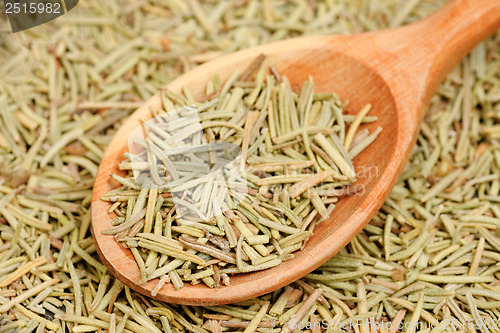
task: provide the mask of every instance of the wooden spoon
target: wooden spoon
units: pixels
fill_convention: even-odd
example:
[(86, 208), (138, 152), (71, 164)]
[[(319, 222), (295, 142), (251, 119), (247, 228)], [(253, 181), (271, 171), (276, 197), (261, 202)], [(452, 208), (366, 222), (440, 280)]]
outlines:
[[(342, 100), (349, 100), (349, 112), (356, 113), (368, 102), (373, 106), (369, 114), (378, 116), (379, 121), (365, 126), (371, 131), (382, 125), (383, 130), (375, 142), (353, 161), (358, 175), (357, 187), (363, 191), (341, 199), (329, 219), (319, 224), (303, 250), (296, 252), (293, 258), (274, 268), (259, 272), (231, 277), (231, 285), (212, 290), (204, 285), (186, 285), (176, 292), (171, 284), (164, 286), (157, 295), (157, 299), (174, 303), (197, 305), (212, 305), (236, 302), (265, 294), (297, 280), (321, 265), (335, 254), (359, 233), (384, 203), (407, 161), (416, 140), (422, 118), (433, 94), (446, 75), (473, 47), (500, 27), (500, 0), (455, 0), (424, 20), (400, 28), (349, 36), (320, 36), (291, 39), (264, 45), (225, 56), (200, 66), (170, 83), (167, 88), (179, 93), (184, 85), (196, 96), (202, 96), (206, 83), (218, 73), (223, 81), (237, 70), (244, 70), (259, 54), (264, 54), (281, 75), (286, 75), (292, 84), (300, 85), (312, 75), (316, 92), (336, 92)], [(105, 265), (124, 285), (149, 296), (156, 280), (143, 285), (138, 284), (140, 277), (139, 270), (129, 250), (122, 247), (110, 235), (103, 235), (102, 231), (110, 226), (109, 203), (100, 200), (101, 196), (119, 185), (109, 177), (110, 173), (125, 174), (117, 168), (128, 146), (127, 138), (131, 131), (140, 125), (140, 120), (151, 119), (151, 110), (161, 109), (161, 98), (156, 94), (134, 113), (121, 127), (114, 137), (104, 155), (95, 183), (92, 202), (92, 230), (98, 252)]]

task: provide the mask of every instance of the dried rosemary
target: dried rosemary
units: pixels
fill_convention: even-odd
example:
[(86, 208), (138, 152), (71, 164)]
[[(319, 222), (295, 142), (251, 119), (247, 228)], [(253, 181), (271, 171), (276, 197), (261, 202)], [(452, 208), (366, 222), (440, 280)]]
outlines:
[[(129, 150), (119, 167), (127, 174), (111, 176), (123, 186), (104, 195), (101, 200), (113, 202), (110, 213), (116, 216), (110, 228), (105, 231), (132, 251), (141, 272), (141, 284), (160, 277), (155, 293), (165, 282), (167, 273), (176, 288), (181, 288), (183, 281), (197, 284), (202, 282), (212, 288), (229, 283), (228, 279), (222, 281), (221, 274), (232, 275), (271, 268), (292, 257), (294, 251), (301, 249), (312, 234), (316, 224), (327, 218), (334, 208), (342, 189), (356, 181), (356, 175), (348, 154), (355, 148), (357, 153), (369, 145), (363, 138), (352, 144), (359, 125), (368, 116), (369, 104), (348, 122), (343, 118), (344, 105), (335, 94), (315, 94), (312, 81), (305, 82), (301, 91), (293, 91), (286, 77), (277, 77), (270, 72), (265, 57), (261, 56), (243, 73), (236, 73), (225, 83), (209, 82), (202, 102), (196, 102), (186, 87), (181, 96), (168, 90), (161, 92), (162, 110), (154, 112), (154, 118), (145, 122), (129, 138)], [(341, 134), (341, 124), (351, 123)]]
[[(0, 279), (0, 305), (7, 311), (0, 313), (1, 332), (186, 332), (256, 331), (269, 333), (296, 327), (313, 332), (364, 331), (396, 332), (400, 330), (438, 332), (498, 330), (500, 299), (499, 280), (500, 236), (498, 231), (500, 155), (498, 137), (500, 94), (498, 34), (482, 43), (449, 75), (434, 97), (409, 163), (386, 203), (358, 237), (313, 274), (326, 277), (325, 281), (305, 278), (274, 292), (245, 302), (216, 307), (197, 307), (168, 304), (138, 294), (125, 287), (101, 267), (88, 229), (90, 221), (89, 209), (94, 172), (104, 149), (124, 118), (153, 93), (190, 68), (225, 53), (279, 39), (311, 34), (356, 33), (409, 23), (429, 15), (446, 1), (359, 0), (355, 5), (352, 1), (198, 1), (88, 1), (83, 2), (63, 17), (25, 32), (10, 35), (6, 20), (0, 20)], [(96, 115), (100, 119), (81, 136), (64, 145), (43, 168), (39, 164), (53, 145)], [(262, 162), (261, 172), (282, 170), (282, 164)], [(250, 246), (266, 244), (267, 237), (248, 237), (246, 243)], [(423, 247), (414, 244), (425, 227), (429, 235)], [(306, 160), (288, 164), (289, 169), (311, 167)], [(408, 258), (395, 260), (391, 257), (403, 251), (412, 252)], [(456, 169), (464, 170), (453, 179), (441, 180)], [(471, 280), (492, 278), (494, 282), (471, 282)], [(200, 237), (199, 231), (190, 228), (191, 237)], [(171, 278), (163, 274), (159, 280), (166, 284)], [(224, 282), (228, 275), (214, 269)], [(360, 129), (358, 139), (368, 138)], [(440, 281), (427, 282), (429, 275)], [(355, 119), (345, 114), (346, 123)]]

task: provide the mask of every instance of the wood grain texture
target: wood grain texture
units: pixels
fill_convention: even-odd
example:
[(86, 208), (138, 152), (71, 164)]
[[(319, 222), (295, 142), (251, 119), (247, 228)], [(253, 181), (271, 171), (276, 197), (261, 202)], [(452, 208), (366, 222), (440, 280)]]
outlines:
[[(282, 41), (253, 48), (222, 57), (201, 66), (171, 82), (166, 88), (179, 92), (183, 86), (187, 85), (196, 97), (201, 95), (207, 81), (218, 73), (223, 81), (236, 70), (242, 70), (262, 52), (282, 75), (286, 75), (292, 84), (299, 85), (312, 75), (317, 92), (336, 91), (342, 100), (349, 100), (348, 113), (357, 113), (365, 103), (371, 103), (373, 107), (369, 114), (379, 116), (378, 122), (362, 125), (372, 131), (380, 125), (384, 128), (377, 140), (353, 161), (359, 178), (357, 183), (365, 191), (340, 200), (330, 218), (319, 225), (303, 250), (295, 253), (294, 258), (272, 269), (264, 271), (231, 277), (231, 285), (217, 289), (210, 289), (203, 285), (187, 286), (176, 292), (171, 285), (164, 286), (155, 298), (165, 301), (184, 304), (209, 305), (231, 303), (264, 294), (297, 280), (322, 264), (347, 244), (369, 221), (385, 201), (408, 159), (416, 139), (421, 120), (432, 96), (444, 77), (473, 47), (500, 27), (500, 0), (455, 0), (424, 20), (401, 28), (350, 36), (315, 36)], [(106, 151), (96, 179), (92, 202), (92, 231), (98, 252), (103, 262), (120, 281), (139, 292), (149, 295), (156, 281), (143, 285), (136, 284), (140, 278), (138, 269), (129, 250), (125, 249), (110, 236), (103, 235), (102, 231), (110, 226), (108, 212), (109, 204), (100, 200), (101, 196), (119, 185), (109, 177), (110, 173), (125, 174), (116, 167), (127, 150), (129, 133), (139, 125), (139, 121), (151, 119), (150, 109), (158, 110), (162, 103), (157, 93), (129, 118), (116, 134)]]

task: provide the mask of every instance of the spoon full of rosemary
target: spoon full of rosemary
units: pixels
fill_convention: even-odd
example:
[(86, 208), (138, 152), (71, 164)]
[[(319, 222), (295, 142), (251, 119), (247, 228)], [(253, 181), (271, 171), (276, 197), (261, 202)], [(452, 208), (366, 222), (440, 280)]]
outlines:
[[(276, 78), (286, 77), (292, 87), (299, 91), (302, 84), (312, 78), (316, 93), (335, 92), (342, 101), (349, 100), (346, 115), (355, 114), (367, 104), (371, 104), (370, 116), (377, 116), (377, 122), (366, 124), (366, 129), (373, 134), (379, 126), (383, 128), (375, 141), (352, 160), (356, 176), (356, 184), (361, 190), (336, 202), (334, 211), (322, 222), (316, 226), (304, 247), (290, 258), (271, 268), (234, 276), (229, 285), (221, 288), (208, 288), (202, 284), (188, 285), (177, 290), (172, 282), (154, 291), (157, 298), (168, 302), (203, 305), (236, 302), (272, 291), (300, 278), (318, 267), (345, 246), (366, 224), (386, 199), (407, 161), (416, 139), (420, 124), (430, 100), (443, 78), (473, 47), (500, 27), (500, 3), (495, 0), (454, 0), (425, 20), (396, 29), (351, 36), (316, 36), (282, 41), (245, 50), (213, 60), (180, 77), (165, 88), (175, 94), (186, 93), (195, 101), (207, 98), (207, 84), (216, 77), (222, 82), (228, 82), (237, 71), (248, 68), (262, 53), (272, 67)], [(120, 185), (111, 175), (124, 176), (126, 172), (118, 167), (129, 148), (129, 135), (164, 107), (161, 91), (138, 109), (117, 132), (103, 158), (95, 183), (92, 204), (92, 229), (97, 249), (104, 263), (117, 278), (130, 287), (145, 294), (150, 294), (157, 284), (153, 281), (143, 284), (140, 268), (136, 265), (137, 254), (124, 247), (104, 231), (111, 227), (110, 207), (112, 203), (101, 200), (104, 195)], [(184, 259), (196, 265), (213, 259), (192, 257), (199, 245), (186, 251), (186, 244), (195, 244), (193, 237), (183, 237), (183, 245), (178, 248)], [(298, 133), (294, 135), (305, 142), (303, 134)], [(320, 135), (315, 142), (320, 146), (323, 141)], [(262, 238), (254, 238), (250, 242), (261, 242)], [(178, 280), (175, 274), (170, 280)]]

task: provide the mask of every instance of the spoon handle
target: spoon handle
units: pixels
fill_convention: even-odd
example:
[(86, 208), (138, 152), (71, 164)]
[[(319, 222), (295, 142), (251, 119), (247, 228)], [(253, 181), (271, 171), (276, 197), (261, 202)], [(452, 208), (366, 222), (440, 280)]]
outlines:
[(431, 71), (437, 71), (432, 75), (434, 83), (429, 89), (435, 90), (449, 71), (460, 62), (462, 58), (484, 39), (494, 33), (500, 26), (500, 0), (452, 0), (426, 19), (412, 25), (416, 35), (414, 47), (420, 47), (430, 61)]
[[(358, 35), (360, 40), (353, 39), (346, 42), (345, 49), (355, 50), (350, 52), (364, 62), (373, 64), (389, 86), (398, 100), (407, 103), (411, 101), (418, 101), (403, 111), (410, 114), (408, 121), (412, 123), (410, 130), (416, 131), (431, 99), (438, 87), (445, 77), (477, 44), (500, 28), (500, 0), (453, 0), (425, 19), (403, 27), (367, 34)], [(359, 50), (355, 48), (362, 43), (369, 46)]]

